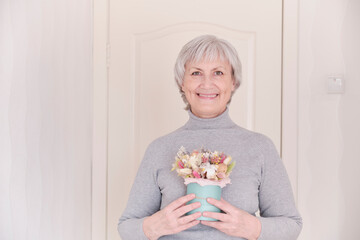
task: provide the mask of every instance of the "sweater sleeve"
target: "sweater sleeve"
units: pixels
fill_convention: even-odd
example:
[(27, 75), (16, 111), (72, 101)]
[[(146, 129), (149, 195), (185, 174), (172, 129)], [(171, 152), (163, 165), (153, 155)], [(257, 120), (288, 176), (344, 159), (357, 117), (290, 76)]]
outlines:
[(144, 233), (142, 226), (144, 218), (151, 215), (160, 210), (161, 197), (161, 193), (157, 183), (156, 172), (154, 169), (154, 159), (151, 159), (152, 153), (151, 146), (149, 146), (141, 163), (132, 187), (126, 207), (122, 215), (119, 220), (118, 227), (118, 231), (122, 239), (123, 240), (148, 240)]
[(276, 149), (271, 140), (267, 139), (263, 149), (262, 150), (263, 154), (262, 179), (259, 191), (259, 201), (260, 215), (259, 219), (261, 223), (261, 232), (259, 240), (292, 240), (297, 238), (302, 228), (302, 219), (296, 208), (290, 182), (284, 166), (278, 154)]

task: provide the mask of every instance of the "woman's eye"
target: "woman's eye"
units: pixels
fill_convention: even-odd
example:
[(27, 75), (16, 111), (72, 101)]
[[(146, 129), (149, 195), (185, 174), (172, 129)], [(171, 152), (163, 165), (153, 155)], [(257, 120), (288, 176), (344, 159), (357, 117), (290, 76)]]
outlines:
[(218, 75), (223, 75), (223, 72), (219, 71), (215, 71), (215, 73), (213, 74)]
[(198, 72), (194, 72), (190, 75), (196, 76), (200, 75), (200, 72), (196, 71)]

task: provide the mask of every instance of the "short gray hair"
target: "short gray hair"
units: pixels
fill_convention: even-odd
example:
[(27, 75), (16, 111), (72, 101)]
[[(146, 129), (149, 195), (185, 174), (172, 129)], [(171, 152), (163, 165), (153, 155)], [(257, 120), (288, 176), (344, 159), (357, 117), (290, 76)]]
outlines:
[[(182, 89), (182, 86), (185, 73), (185, 67), (186, 63), (191, 62), (198, 62), (202, 60), (213, 61), (219, 57), (222, 61), (226, 60), (230, 63), (232, 70), (232, 76), (235, 82), (233, 94), (240, 85), (242, 77), (242, 67), (236, 50), (230, 43), (223, 39), (220, 39), (215, 36), (211, 35), (203, 35), (195, 38), (183, 46), (177, 58), (174, 69), (175, 80), (178, 86), (183, 100), (187, 105), (185, 109), (190, 109), (189, 104)], [(229, 104), (231, 100), (230, 97)]]

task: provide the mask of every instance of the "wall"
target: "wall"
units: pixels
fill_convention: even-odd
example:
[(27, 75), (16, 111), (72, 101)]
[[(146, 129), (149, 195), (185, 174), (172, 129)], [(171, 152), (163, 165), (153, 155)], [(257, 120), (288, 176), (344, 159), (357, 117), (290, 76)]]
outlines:
[(91, 1), (85, 0), (72, 1), (68, 0), (59, 1), (21, 0), (0, 0), (0, 155), (0, 239), (12, 240), (21, 239), (39, 240), (76, 239), (91, 240), (91, 143), (92, 69)]
[[(360, 212), (360, 151), (359, 136), (360, 108), (356, 105), (360, 103), (360, 27), (360, 0), (301, 0), (299, 7), (299, 111), (299, 161), (298, 172), (299, 176), (298, 195), (298, 205), (304, 221), (304, 225), (300, 239), (356, 239), (360, 234), (357, 219)], [(344, 76), (346, 88), (344, 94), (328, 94), (325, 82), (328, 75), (339, 74)]]

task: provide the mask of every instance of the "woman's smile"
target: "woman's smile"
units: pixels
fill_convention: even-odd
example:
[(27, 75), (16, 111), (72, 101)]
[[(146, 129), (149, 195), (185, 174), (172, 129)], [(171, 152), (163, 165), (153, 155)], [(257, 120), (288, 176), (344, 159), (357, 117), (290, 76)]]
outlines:
[(196, 94), (200, 97), (199, 98), (207, 100), (212, 100), (216, 98), (219, 94), (206, 94), (198, 93)]

